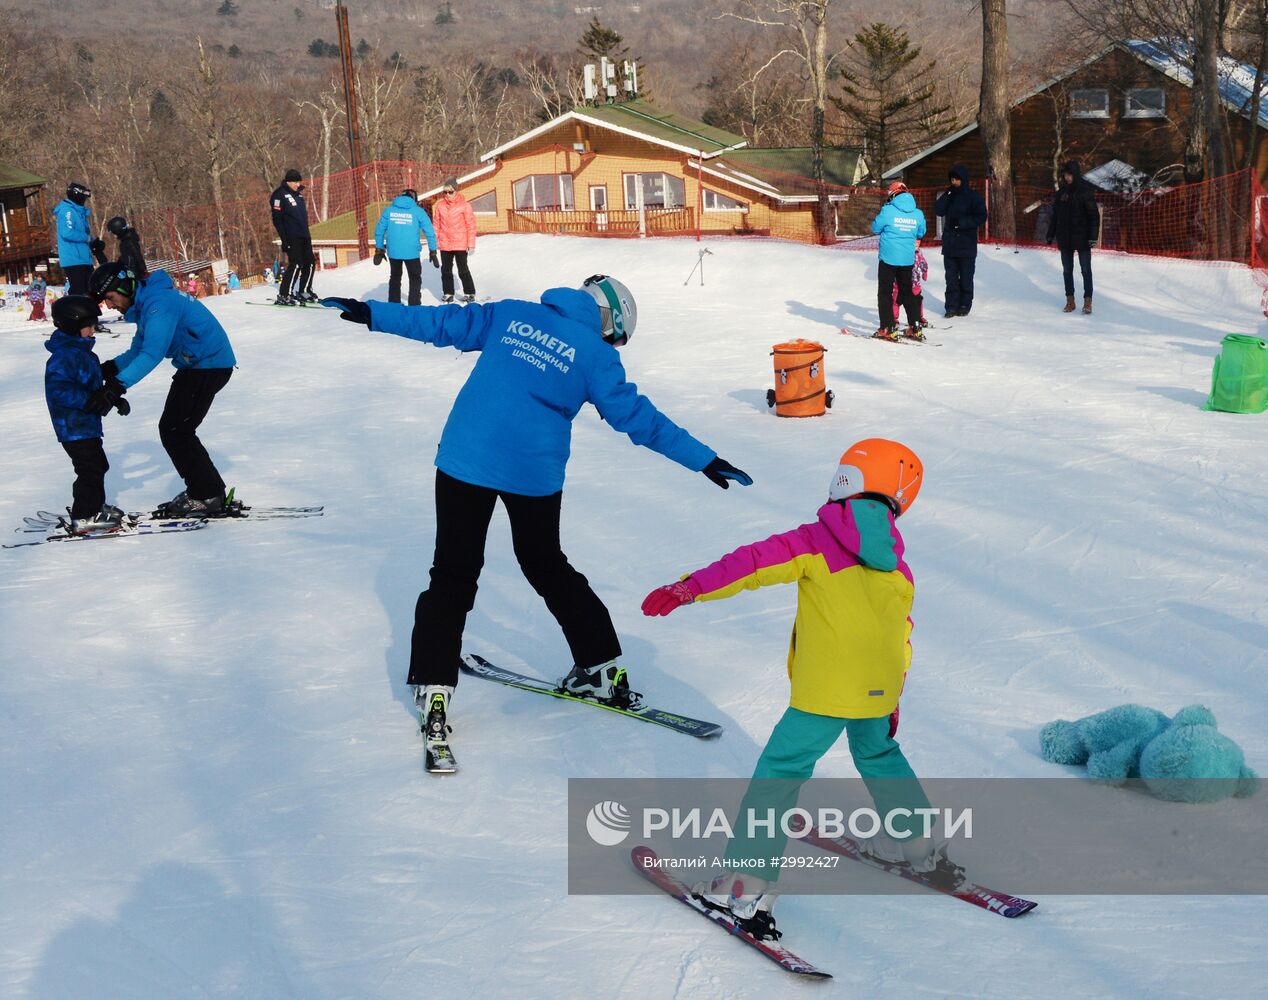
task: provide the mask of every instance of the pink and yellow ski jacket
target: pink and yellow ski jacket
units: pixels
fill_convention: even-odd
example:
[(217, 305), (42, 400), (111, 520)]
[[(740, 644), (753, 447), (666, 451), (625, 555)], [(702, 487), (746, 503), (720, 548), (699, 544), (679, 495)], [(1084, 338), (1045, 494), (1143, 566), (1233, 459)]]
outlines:
[(788, 660), (792, 707), (809, 713), (842, 718), (872, 718), (890, 715), (896, 707), (911, 657), (910, 641), (914, 580), (904, 558), (904, 544), (888, 505), (876, 500), (858, 499), (821, 506), (817, 521), (740, 548), (684, 578), (702, 601), (724, 599), (744, 590), (780, 583), (798, 583), (798, 605)]

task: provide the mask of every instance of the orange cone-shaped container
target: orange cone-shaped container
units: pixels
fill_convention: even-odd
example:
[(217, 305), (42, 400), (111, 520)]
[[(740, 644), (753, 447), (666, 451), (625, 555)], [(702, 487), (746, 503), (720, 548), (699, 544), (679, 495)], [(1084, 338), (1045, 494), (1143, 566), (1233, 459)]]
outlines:
[(775, 344), (771, 352), (774, 359), (775, 389), (768, 394), (768, 404), (773, 405), (776, 415), (786, 417), (802, 417), (823, 415), (831, 400), (831, 394), (826, 391), (823, 360), (825, 349), (821, 343), (803, 340)]

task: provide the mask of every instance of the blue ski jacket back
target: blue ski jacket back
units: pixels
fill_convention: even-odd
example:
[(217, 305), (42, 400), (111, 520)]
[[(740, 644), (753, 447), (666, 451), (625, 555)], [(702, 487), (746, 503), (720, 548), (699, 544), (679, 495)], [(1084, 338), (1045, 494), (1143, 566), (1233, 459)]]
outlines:
[(402, 194), (396, 198), (383, 211), (378, 221), (375, 232), (375, 243), (378, 248), (386, 250), (388, 258), (401, 260), (416, 259), (420, 256), (420, 232), (425, 235), (429, 250), (433, 252), (437, 249), (436, 235), (429, 215), (412, 197)]
[(158, 271), (149, 275), (142, 283), (136, 299), (124, 318), (138, 326), (129, 349), (114, 359), (118, 369), (118, 377), (125, 387), (133, 386), (147, 375), (167, 356), (176, 368), (212, 369), (233, 367), (236, 362), (227, 334), (217, 319), (200, 301), (176, 289), (166, 271)]
[(926, 219), (917, 206), (914, 198), (909, 192), (903, 191), (882, 208), (872, 224), (872, 232), (880, 236), (879, 255), (881, 261), (894, 266), (912, 266), (915, 261), (915, 241), (926, 234)]
[(61, 267), (92, 265), (94, 261), (89, 245), (93, 239), (91, 231), (90, 217), (91, 213), (89, 207), (79, 205), (67, 199), (63, 199), (55, 208), (54, 213), (56, 218), (59, 262)]
[(64, 443), (83, 439), (103, 437), (102, 418), (83, 409), (89, 397), (103, 385), (101, 365), (94, 352), (95, 338), (87, 338), (56, 330), (44, 345), (51, 355), (46, 363), (45, 376), (46, 399), (55, 432), (59, 441)]
[(526, 496), (547, 496), (562, 490), (569, 455), (572, 422), (585, 402), (592, 403), (606, 422), (638, 444), (649, 448), (693, 471), (701, 471), (716, 454), (666, 417), (627, 378), (616, 348), (602, 339), (599, 310), (593, 298), (577, 289), (555, 288), (544, 292), (539, 303), (510, 299), (494, 303), (427, 307), (370, 301), (371, 329), (441, 346), (482, 352), (455, 402), (442, 434), (435, 465), (449, 476), (474, 485)]

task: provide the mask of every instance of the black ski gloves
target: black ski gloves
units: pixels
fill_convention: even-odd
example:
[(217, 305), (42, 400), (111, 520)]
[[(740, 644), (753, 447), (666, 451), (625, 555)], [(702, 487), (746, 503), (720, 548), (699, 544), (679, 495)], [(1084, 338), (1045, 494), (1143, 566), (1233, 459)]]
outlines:
[(101, 370), (103, 377), (108, 380), (117, 379), (118, 373), (118, 368), (115, 359), (110, 359), (102, 363)]
[(126, 416), (130, 414), (131, 408), (126, 398), (121, 397), (115, 401), (114, 406), (120, 416)]
[(289, 239), (282, 239), (280, 242), (280, 247), (282, 252), (289, 255), (291, 248), (291, 244)]
[(712, 482), (724, 489), (728, 490), (731, 480), (743, 486), (750, 486), (754, 482), (750, 476), (719, 457), (714, 457), (701, 472)]
[(440, 264), (437, 253), (437, 251), (429, 251), (429, 261), (434, 268), (439, 268)]
[(370, 307), (365, 303), (355, 299), (334, 297), (320, 299), (321, 306), (340, 309), (341, 313), (341, 318), (349, 322), (360, 323), (369, 327), (371, 323), (371, 316)]
[(373, 257), (373, 264), (377, 266), (381, 265), (385, 257), (385, 252), (383, 248), (376, 247)]
[[(118, 379), (113, 377), (106, 380), (105, 384), (99, 389), (92, 393), (85, 404), (84, 409), (88, 412), (98, 416), (104, 416), (121, 402), (126, 389)], [(121, 409), (120, 413), (126, 415), (125, 411)], [(130, 410), (125, 401), (124, 405)]]
[(90, 242), (89, 247), (90, 251), (96, 254), (103, 252), (106, 246), (105, 242), (100, 238), (95, 238)]

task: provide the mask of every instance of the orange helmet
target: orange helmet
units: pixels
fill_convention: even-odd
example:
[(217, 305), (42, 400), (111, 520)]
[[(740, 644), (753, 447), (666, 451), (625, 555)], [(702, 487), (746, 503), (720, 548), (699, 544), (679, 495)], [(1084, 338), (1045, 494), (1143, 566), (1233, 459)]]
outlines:
[(892, 181), (887, 190), (887, 199), (891, 200), (900, 193), (907, 192), (909, 188), (901, 181)]
[(879, 438), (860, 440), (845, 451), (830, 485), (829, 500), (840, 500), (866, 493), (878, 495), (887, 501), (897, 517), (906, 512), (918, 495), (922, 483), (923, 467), (921, 461), (908, 447), (898, 442)]

